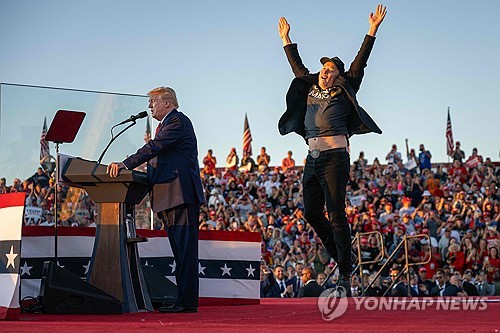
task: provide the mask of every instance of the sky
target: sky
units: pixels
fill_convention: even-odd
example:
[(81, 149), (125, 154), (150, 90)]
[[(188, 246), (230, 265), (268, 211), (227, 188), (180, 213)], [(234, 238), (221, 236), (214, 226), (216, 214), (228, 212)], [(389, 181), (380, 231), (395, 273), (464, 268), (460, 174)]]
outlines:
[[(52, 1), (20, 0), (14, 1), (0, 0), (0, 82), (143, 95), (156, 86), (171, 86), (176, 90), (181, 110), (192, 119), (197, 134), (200, 160), (211, 147), (221, 167), (232, 146), (241, 154), (244, 115), (248, 115), (253, 141), (254, 157), (264, 145), (271, 156), (271, 164), (280, 164), (287, 151), (292, 150), (299, 165), (308, 150), (303, 139), (295, 134), (280, 136), (277, 129), (277, 121), (285, 109), (285, 95), (293, 76), (285, 57), (277, 30), (278, 18), (285, 15), (291, 26), (290, 38), (298, 44), (303, 61), (312, 72), (320, 71), (319, 57), (339, 56), (348, 66), (355, 56), (368, 29), (368, 14), (376, 9), (377, 1), (332, 1), (320, 3), (290, 0), (284, 1), (231, 1), (227, 0), (183, 1), (150, 0), (144, 1), (121, 0)], [(448, 107), (450, 108), (454, 139), (459, 141), (468, 156), (475, 146), (483, 156), (498, 162), (500, 143), (498, 95), (500, 91), (500, 45), (498, 41), (500, 0), (486, 0), (473, 3), (459, 0), (439, 1), (385, 1), (388, 13), (379, 30), (357, 100), (383, 130), (383, 134), (356, 135), (351, 140), (351, 158), (355, 159), (362, 150), (371, 163), (376, 156), (382, 161), (394, 142), (405, 156), (405, 138), (413, 149), (422, 143), (433, 155), (432, 162), (446, 162), (445, 128)], [(16, 112), (9, 119), (23, 121), (23, 112)], [(135, 114), (147, 108), (146, 99), (143, 107), (129, 112)], [(133, 153), (123, 144), (123, 155)], [(142, 135), (137, 136), (137, 146), (142, 144)]]

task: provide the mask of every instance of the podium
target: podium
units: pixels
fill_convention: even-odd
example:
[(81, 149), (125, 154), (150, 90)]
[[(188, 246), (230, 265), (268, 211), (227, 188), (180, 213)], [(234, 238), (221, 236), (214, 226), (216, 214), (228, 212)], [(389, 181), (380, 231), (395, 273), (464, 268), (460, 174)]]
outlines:
[(135, 217), (135, 204), (139, 203), (148, 192), (148, 183), (146, 173), (128, 170), (121, 170), (119, 177), (111, 178), (106, 172), (107, 167), (96, 162), (77, 158), (69, 158), (61, 169), (61, 175), (63, 180), (73, 186), (85, 189), (91, 198), (98, 206), (98, 217), (96, 233), (93, 251), (89, 269), (86, 279), (87, 282), (121, 301), (123, 308), (123, 312), (137, 312), (143, 310), (154, 311), (148, 292), (143, 273), (141, 269), (137, 247), (138, 242), (147, 241), (147, 238), (137, 238), (135, 232), (135, 223), (129, 219)]

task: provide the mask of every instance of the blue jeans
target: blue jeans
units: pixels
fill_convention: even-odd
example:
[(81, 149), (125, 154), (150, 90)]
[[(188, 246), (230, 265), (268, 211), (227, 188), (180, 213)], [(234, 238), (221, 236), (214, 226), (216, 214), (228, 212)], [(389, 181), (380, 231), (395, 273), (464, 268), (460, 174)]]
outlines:
[[(351, 238), (350, 227), (347, 221), (345, 206), (346, 186), (349, 179), (350, 163), (350, 156), (345, 149), (336, 148), (321, 152), (319, 157), (315, 158), (307, 156), (303, 177), (304, 215), (307, 221), (314, 229), (329, 253), (338, 265), (340, 274), (348, 275), (352, 272), (351, 253)], [(329, 218), (325, 217), (324, 210), (325, 202)]]

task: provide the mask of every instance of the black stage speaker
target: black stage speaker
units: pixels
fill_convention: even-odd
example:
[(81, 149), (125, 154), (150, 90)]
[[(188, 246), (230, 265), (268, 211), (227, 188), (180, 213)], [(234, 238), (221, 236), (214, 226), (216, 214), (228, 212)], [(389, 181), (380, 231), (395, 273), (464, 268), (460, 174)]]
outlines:
[(82, 280), (81, 278), (51, 262), (44, 262), (40, 292), (42, 307), (42, 312), (53, 314), (122, 314), (122, 305), (119, 300), (94, 286)]
[(177, 286), (167, 278), (159, 271), (152, 266), (146, 266), (142, 265), (141, 267), (144, 274), (145, 279), (148, 293), (153, 304), (157, 306), (167, 304), (173, 304), (177, 299), (178, 295)]

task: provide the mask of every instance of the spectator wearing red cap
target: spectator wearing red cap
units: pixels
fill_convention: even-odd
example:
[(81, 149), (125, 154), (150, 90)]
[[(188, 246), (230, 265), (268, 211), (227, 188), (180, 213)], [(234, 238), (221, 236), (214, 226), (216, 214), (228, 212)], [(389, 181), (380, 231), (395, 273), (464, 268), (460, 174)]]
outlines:
[(419, 282), (419, 285), (423, 284), (424, 285), (426, 290), (430, 291), (431, 290), (433, 286), (433, 284), (432, 280), (428, 277), (432, 277), (433, 275), (428, 274), (427, 269), (424, 267), (420, 267), (418, 271)]
[(387, 226), (389, 220), (393, 220), (393, 219), (395, 215), (393, 211), (393, 207), (392, 203), (388, 202), (384, 205), (384, 211), (380, 214), (379, 221), (382, 228)]
[(416, 234), (416, 230), (414, 221), (409, 213), (404, 213), (402, 220), (403, 223), (406, 229), (406, 234), (409, 235), (414, 235)]
[(211, 210), (209, 213), (209, 217), (206, 223), (210, 230), (214, 230), (215, 229), (217, 224), (216, 220), (217, 220), (216, 216), (216, 212), (215, 210)]
[(399, 209), (399, 215), (401, 219), (402, 219), (405, 213), (412, 214), (414, 213), (415, 209), (416, 208), (412, 206), (412, 202), (411, 198), (405, 196), (405, 197), (402, 198), (402, 203), (403, 205), (404, 206)]

